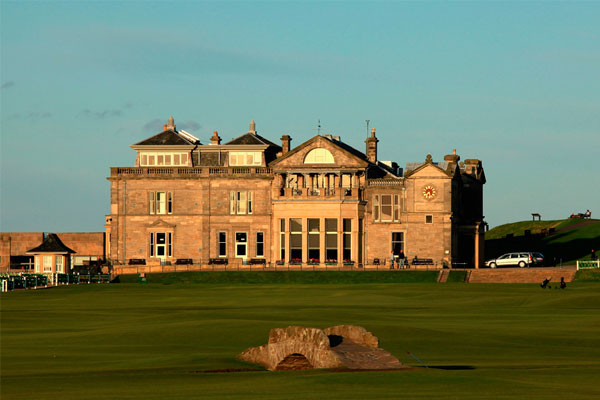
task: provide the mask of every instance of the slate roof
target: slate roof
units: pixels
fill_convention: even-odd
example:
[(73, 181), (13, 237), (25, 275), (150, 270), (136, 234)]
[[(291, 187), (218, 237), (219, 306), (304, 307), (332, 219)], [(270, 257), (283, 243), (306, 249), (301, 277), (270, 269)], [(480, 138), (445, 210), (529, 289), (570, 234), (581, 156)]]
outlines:
[(178, 134), (177, 131), (169, 130), (164, 131), (144, 140), (137, 143), (134, 145), (192, 145), (197, 144), (188, 139), (183, 136)]
[[(407, 163), (405, 169), (406, 171), (411, 170), (415, 170), (426, 163), (422, 162), (409, 162), (411, 163)], [(432, 164), (444, 170), (447, 170), (448, 164), (448, 162), (444, 161), (442, 162), (433, 162)]]
[(277, 147), (281, 149), (281, 146), (278, 145), (257, 134), (245, 133), (245, 134), (226, 143), (226, 145), (265, 145)]
[(42, 253), (61, 254), (67, 254), (76, 253), (75, 251), (67, 247), (60, 239), (57, 234), (51, 233), (46, 236), (41, 245), (32, 249), (27, 251), (26, 254), (38, 254)]

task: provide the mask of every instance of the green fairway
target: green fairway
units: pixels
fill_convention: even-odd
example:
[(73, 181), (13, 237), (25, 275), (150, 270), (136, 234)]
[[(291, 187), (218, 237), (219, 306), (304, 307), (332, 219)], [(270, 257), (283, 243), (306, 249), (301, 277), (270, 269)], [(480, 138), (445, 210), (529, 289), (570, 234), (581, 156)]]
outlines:
[[(537, 284), (391, 283), (344, 284), (123, 284), (72, 286), (45, 290), (12, 292), (1, 296), (1, 399), (186, 399), (199, 398), (222, 399), (304, 399), (438, 398), (583, 399), (600, 397), (600, 340), (600, 286), (599, 282), (571, 282), (566, 290), (540, 289)], [(415, 369), (395, 372), (293, 371), (271, 372), (236, 360), (235, 356), (248, 347), (266, 344), (269, 328), (299, 325), (324, 328), (338, 324), (362, 325), (379, 337), (381, 346)], [(432, 368), (424, 368), (406, 352), (413, 353)], [(230, 369), (238, 372), (214, 372)]]

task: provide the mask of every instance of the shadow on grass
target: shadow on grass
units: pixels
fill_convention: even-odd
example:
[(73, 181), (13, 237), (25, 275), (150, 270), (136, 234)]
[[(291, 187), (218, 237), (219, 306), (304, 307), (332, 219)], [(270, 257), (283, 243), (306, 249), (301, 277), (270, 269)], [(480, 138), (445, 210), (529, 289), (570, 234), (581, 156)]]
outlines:
[(440, 366), (428, 366), (428, 368), (432, 369), (451, 370), (472, 370), (476, 369), (476, 368), (472, 366), (456, 365), (444, 365)]

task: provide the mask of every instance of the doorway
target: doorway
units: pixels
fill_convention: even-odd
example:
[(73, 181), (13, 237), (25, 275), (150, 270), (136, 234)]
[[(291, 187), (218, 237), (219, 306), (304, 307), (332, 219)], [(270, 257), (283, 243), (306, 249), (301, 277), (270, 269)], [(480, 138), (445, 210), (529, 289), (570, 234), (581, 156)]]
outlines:
[(245, 232), (236, 232), (235, 235), (235, 257), (237, 258), (241, 258), (245, 260), (247, 257), (247, 233)]

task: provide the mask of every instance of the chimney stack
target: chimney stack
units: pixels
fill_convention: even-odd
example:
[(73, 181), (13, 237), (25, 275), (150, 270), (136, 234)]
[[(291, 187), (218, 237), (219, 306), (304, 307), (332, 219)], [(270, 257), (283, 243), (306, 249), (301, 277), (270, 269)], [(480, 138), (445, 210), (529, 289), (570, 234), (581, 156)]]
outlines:
[(170, 116), (168, 120), (167, 127), (168, 131), (169, 130), (175, 131), (176, 130), (176, 126), (175, 125), (173, 116)]
[(291, 150), (291, 137), (288, 135), (282, 135), (281, 139), (282, 143), (282, 155), (284, 155)]
[(211, 140), (211, 145), (219, 145), (221, 142), (221, 138), (218, 136), (218, 132), (216, 131), (214, 131), (213, 135), (210, 140)]
[(446, 155), (444, 156), (444, 160), (450, 163), (454, 163), (456, 164), (460, 160), (460, 156), (456, 154), (456, 149), (453, 149), (453, 150), (452, 154)]
[(375, 163), (377, 162), (377, 144), (379, 141), (376, 137), (375, 132), (376, 132), (375, 128), (372, 128), (371, 132), (371, 136), (369, 137), (365, 140), (366, 146), (366, 153), (367, 157), (370, 162)]
[(481, 161), (477, 159), (466, 159), (465, 162), (465, 173), (470, 175), (477, 176)]
[(254, 120), (251, 120), (249, 127), (249, 129), (248, 133), (255, 135), (256, 135), (256, 125)]

